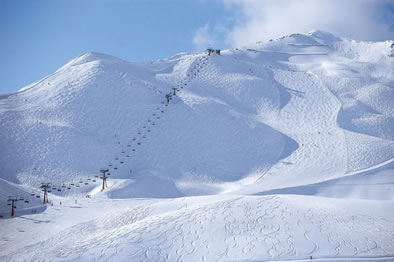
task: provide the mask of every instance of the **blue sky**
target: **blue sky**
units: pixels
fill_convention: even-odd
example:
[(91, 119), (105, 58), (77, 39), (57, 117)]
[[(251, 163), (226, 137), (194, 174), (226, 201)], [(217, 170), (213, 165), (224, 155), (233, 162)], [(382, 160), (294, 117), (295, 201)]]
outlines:
[[(96, 51), (116, 56), (129, 61), (144, 61), (168, 57), (180, 52), (191, 52), (204, 49), (208, 46), (223, 48), (247, 44), (259, 40), (265, 40), (295, 32), (303, 33), (313, 29), (321, 29), (356, 39), (369, 40), (394, 39), (393, 12), (394, 0), (351, 0), (347, 1), (331, 0), (155, 0), (0, 0), (0, 93), (14, 92), (26, 85), (38, 80), (55, 71), (69, 60), (88, 51)], [(300, 19), (313, 12), (322, 19)]]

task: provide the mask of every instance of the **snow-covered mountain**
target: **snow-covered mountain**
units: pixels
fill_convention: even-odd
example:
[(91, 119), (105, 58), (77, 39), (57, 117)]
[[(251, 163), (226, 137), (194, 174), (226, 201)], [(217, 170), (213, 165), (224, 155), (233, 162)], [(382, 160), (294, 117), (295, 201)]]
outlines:
[[(11, 261), (59, 260), (148, 261), (217, 261), (309, 259), (313, 258), (345, 260), (349, 257), (374, 261), (378, 259), (390, 261), (394, 256), (394, 221), (393, 217), (394, 181), (394, 70), (393, 41), (377, 42), (362, 42), (341, 38), (322, 31), (314, 31), (307, 35), (297, 34), (243, 48), (221, 50), (220, 54), (180, 54), (166, 59), (143, 63), (130, 63), (108, 55), (91, 52), (75, 58), (51, 75), (12, 94), (0, 95), (0, 213), (8, 218), (7, 196), (16, 195), (31, 199), (29, 203), (18, 202), (17, 218), (0, 220), (3, 236), (0, 240), (0, 260)], [(41, 183), (51, 183), (56, 189), (50, 194), (54, 207), (45, 208), (33, 194), (39, 192)], [(101, 167), (110, 169), (108, 188), (102, 192), (98, 176)], [(40, 211), (36, 214), (28, 214), (33, 206)], [(173, 97), (168, 105), (165, 96), (171, 93)], [(32, 237), (38, 233), (42, 239)]]

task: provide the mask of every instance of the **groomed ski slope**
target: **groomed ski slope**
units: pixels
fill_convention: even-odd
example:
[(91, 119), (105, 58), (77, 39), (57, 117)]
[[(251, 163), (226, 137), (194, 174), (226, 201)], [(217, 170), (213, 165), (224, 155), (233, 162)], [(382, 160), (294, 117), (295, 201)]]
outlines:
[[(104, 54), (88, 53), (72, 60), (53, 74), (15, 93), (0, 96), (0, 167), (0, 212), (6, 219), (1, 219), (0, 260), (14, 261), (307, 261), (311, 259), (319, 261), (394, 261), (393, 176), (394, 136), (393, 73), (394, 63), (392, 41), (373, 43), (344, 39), (316, 30), (307, 35), (297, 34), (243, 48), (222, 50), (221, 54), (180, 54), (167, 59), (143, 63), (130, 63)], [(61, 190), (50, 193), (53, 206), (45, 206), (30, 193), (38, 193), (41, 182), (49, 182)], [(29, 203), (18, 203), (17, 217), (10, 219), (6, 200), (12, 194), (31, 199)], [(98, 171), (104, 167), (111, 171), (107, 189), (102, 193)], [(179, 89), (167, 106), (165, 97), (174, 87)], [(39, 211), (35, 214), (30, 214), (33, 207)]]

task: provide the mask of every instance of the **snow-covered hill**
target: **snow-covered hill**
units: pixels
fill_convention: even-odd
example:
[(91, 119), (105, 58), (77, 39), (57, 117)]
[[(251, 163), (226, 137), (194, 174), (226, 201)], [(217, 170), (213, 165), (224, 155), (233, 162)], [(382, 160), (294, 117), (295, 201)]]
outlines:
[[(7, 217), (10, 207), (6, 205), (8, 196), (16, 195), (31, 199), (29, 203), (18, 202), (17, 218), (0, 220), (3, 236), (0, 240), (0, 260), (13, 261), (57, 260), (64, 261), (137, 261), (180, 260), (189, 261), (248, 260), (328, 259), (391, 260), (394, 255), (394, 221), (393, 217), (394, 181), (394, 72), (393, 41), (377, 42), (361, 42), (340, 38), (320, 30), (306, 35), (297, 34), (243, 48), (222, 50), (220, 54), (179, 54), (171, 58), (145, 63), (130, 63), (111, 56), (90, 52), (74, 59), (51, 75), (15, 93), (0, 96), (0, 213)], [(41, 183), (51, 183), (56, 189), (49, 195), (54, 204), (46, 209), (32, 193), (38, 193)], [(100, 193), (99, 168), (108, 168), (111, 174), (106, 191)], [(165, 95), (174, 92), (173, 87), (178, 89), (167, 106)], [(30, 214), (32, 206), (38, 209), (38, 214)]]

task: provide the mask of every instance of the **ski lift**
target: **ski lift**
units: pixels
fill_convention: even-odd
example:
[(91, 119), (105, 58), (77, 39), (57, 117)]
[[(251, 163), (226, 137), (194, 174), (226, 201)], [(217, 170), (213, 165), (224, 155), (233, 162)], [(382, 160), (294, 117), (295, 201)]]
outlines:
[(122, 164), (125, 162), (121, 161), (119, 162)]
[(23, 201), (26, 203), (29, 203), (29, 200), (27, 199)]
[(109, 164), (110, 168), (112, 165), (113, 164)]
[(23, 201), (25, 199), (22, 197), (18, 197), (20, 198), (18, 199)]
[(63, 183), (62, 188), (66, 188), (66, 187)]
[(48, 194), (49, 193), (53, 192), (51, 190), (47, 190)]
[(160, 117), (157, 117), (157, 119), (160, 119)]
[(139, 136), (141, 133), (142, 132), (138, 132)]
[(112, 174), (108, 172), (107, 175), (108, 176), (110, 176)]
[(161, 112), (162, 113), (164, 113), (163, 109)]
[(60, 192), (62, 190), (60, 188), (56, 190)]
[(72, 188), (70, 186), (66, 188), (69, 190)]
[(85, 185), (88, 185), (88, 182), (85, 182)]
[[(93, 176), (96, 177), (100, 177), (98, 176)], [(112, 166), (112, 165), (111, 164), (111, 166)]]
[(132, 149), (132, 151), (135, 151), (135, 149)]
[(146, 126), (143, 126), (143, 128), (146, 128)]
[(116, 170), (119, 168), (115, 167), (113, 168)]
[(148, 120), (148, 122), (151, 122), (151, 120)]
[(119, 158), (117, 157), (115, 157), (115, 160), (119, 160)]
[(137, 145), (141, 145), (140, 141), (138, 144), (137, 142)]
[(130, 157), (129, 153), (127, 156), (126, 154), (126, 157)]
[(130, 143), (129, 145), (128, 143), (127, 147), (131, 147)]
[(77, 183), (76, 187), (80, 187), (79, 183), (78, 185)]
[(35, 192), (34, 194), (32, 191), (31, 196), (35, 196)]
[(36, 198), (40, 198), (40, 195), (36, 195)]
[(83, 182), (82, 178), (79, 182), (79, 183), (83, 183)]
[(86, 179), (89, 181), (92, 179), (90, 178)]
[(137, 139), (135, 138), (131, 139), (134, 141)]
[(143, 137), (144, 138), (146, 138), (145, 134)]
[(96, 182), (95, 178), (94, 180), (93, 178), (92, 182)]
[(76, 184), (72, 183), (69, 185), (73, 186)]
[(126, 151), (122, 151), (123, 155), (125, 152)]
[(152, 116), (155, 116), (157, 114), (153, 113)]

